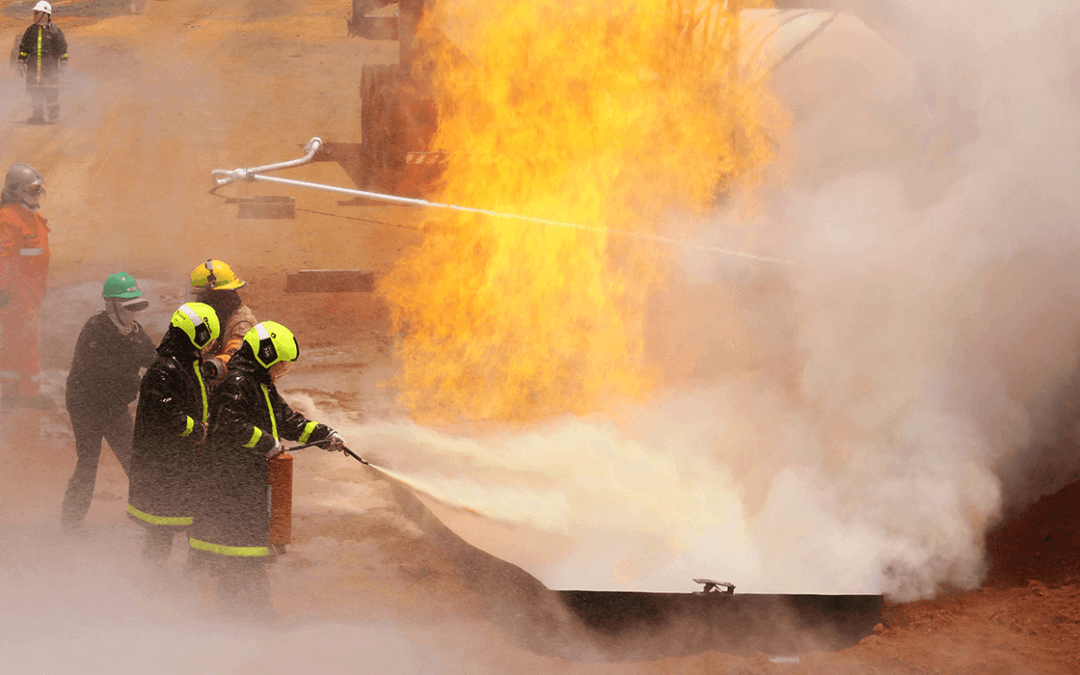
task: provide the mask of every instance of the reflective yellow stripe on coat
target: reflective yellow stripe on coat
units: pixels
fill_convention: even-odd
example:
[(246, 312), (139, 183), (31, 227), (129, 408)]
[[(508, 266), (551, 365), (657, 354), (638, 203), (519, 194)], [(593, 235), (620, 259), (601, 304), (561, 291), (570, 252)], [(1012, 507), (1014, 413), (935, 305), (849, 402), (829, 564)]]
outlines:
[(271, 433), (275, 439), (279, 439), (276, 423), (276, 418), (269, 397), (268, 386), (264, 384), (260, 384), (267, 405), (272, 425)]
[(206, 551), (221, 555), (245, 557), (261, 557), (270, 555), (269, 548), (265, 546), (259, 547), (250, 547), (228, 546), (206, 542), (189, 537), (189, 544), (191, 548), (198, 550)]
[(298, 443), (302, 444), (306, 444), (311, 434), (315, 428), (319, 423), (315, 421), (309, 421), (305, 426), (302, 433), (298, 439)]
[(200, 361), (197, 360), (193, 362), (193, 367), (200, 387), (203, 409), (202, 418), (202, 422), (205, 426), (208, 420), (208, 409), (207, 392), (204, 380), (201, 374)]
[(193, 521), (193, 517), (166, 517), (153, 515), (140, 511), (130, 504), (127, 504), (127, 512), (137, 518), (151, 524), (158, 525), (178, 526), (187, 525), (191, 525)]

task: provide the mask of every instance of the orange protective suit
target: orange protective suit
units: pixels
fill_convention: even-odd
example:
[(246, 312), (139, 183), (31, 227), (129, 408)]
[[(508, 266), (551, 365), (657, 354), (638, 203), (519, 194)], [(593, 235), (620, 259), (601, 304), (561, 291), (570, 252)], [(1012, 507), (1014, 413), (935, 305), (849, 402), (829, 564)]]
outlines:
[(0, 309), (0, 380), (5, 398), (16, 396), (33, 397), (40, 394), (38, 340), (38, 320), (44, 295), (50, 258), (47, 221), (37, 213), (20, 204), (9, 202), (0, 206), (0, 295), (6, 295), (10, 301)]

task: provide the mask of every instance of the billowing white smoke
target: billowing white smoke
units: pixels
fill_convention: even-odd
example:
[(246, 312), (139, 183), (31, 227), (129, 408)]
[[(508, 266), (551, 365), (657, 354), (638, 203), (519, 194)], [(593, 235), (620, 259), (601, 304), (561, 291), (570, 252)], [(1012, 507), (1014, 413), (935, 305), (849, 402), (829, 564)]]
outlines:
[[(874, 49), (862, 51), (848, 78), (814, 78), (837, 64), (827, 50), (853, 41), (823, 37), (776, 72), (777, 87), (798, 102), (792, 142), (779, 169), (793, 179), (769, 195), (762, 217), (740, 230), (716, 222), (701, 238), (712, 244), (735, 247), (752, 232), (760, 253), (791, 258), (800, 267), (749, 269), (708, 254), (687, 254), (685, 286), (660, 293), (652, 352), (669, 371), (680, 373), (656, 400), (603, 420), (559, 420), (527, 434), (453, 439), (407, 425), (372, 425), (350, 430), (355, 443), (436, 497), (531, 532), (515, 540), (508, 530), (475, 531), (473, 539), (558, 587), (688, 591), (695, 575), (733, 580), (744, 590), (788, 592), (885, 592), (902, 599), (927, 596), (944, 587), (977, 585), (984, 574), (982, 541), (1010, 500), (1017, 505), (1059, 487), (1080, 464), (1047, 449), (1066, 429), (1058, 406), (1076, 369), (1080, 319), (1080, 229), (1076, 183), (1080, 167), (1080, 25), (1075, 2), (997, 3), (896, 3), (893, 20), (912, 28), (898, 42), (908, 52), (914, 93), (888, 96), (900, 75), (876, 68)], [(896, 50), (880, 39), (882, 63), (897, 64)], [(504, 546), (534, 537), (542, 546)]]

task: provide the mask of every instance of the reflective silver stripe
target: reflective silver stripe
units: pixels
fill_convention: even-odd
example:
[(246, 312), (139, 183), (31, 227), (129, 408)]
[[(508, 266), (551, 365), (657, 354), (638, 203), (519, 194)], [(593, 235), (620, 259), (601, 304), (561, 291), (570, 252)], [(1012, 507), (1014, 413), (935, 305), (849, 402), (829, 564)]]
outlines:
[(196, 327), (203, 324), (202, 318), (190, 307), (185, 303), (178, 308), (190, 319)]
[(0, 371), (0, 380), (16, 380), (27, 379), (33, 382), (41, 382), (41, 377), (40, 373), (30, 376), (26, 376), (14, 371)]
[(44, 248), (19, 248), (19, 254), (23, 256), (37, 256), (44, 255)]
[(268, 329), (262, 324), (264, 323), (260, 323), (255, 326), (255, 329), (260, 339), (260, 341), (270, 339), (270, 335)]

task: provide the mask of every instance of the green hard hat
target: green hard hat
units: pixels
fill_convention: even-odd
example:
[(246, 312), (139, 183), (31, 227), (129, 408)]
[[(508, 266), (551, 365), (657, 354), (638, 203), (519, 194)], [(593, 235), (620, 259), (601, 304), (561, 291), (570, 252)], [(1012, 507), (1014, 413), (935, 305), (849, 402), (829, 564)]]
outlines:
[(102, 295), (105, 298), (121, 298), (126, 299), (142, 297), (143, 293), (139, 289), (135, 280), (131, 275), (124, 273), (115, 273), (106, 278)]

